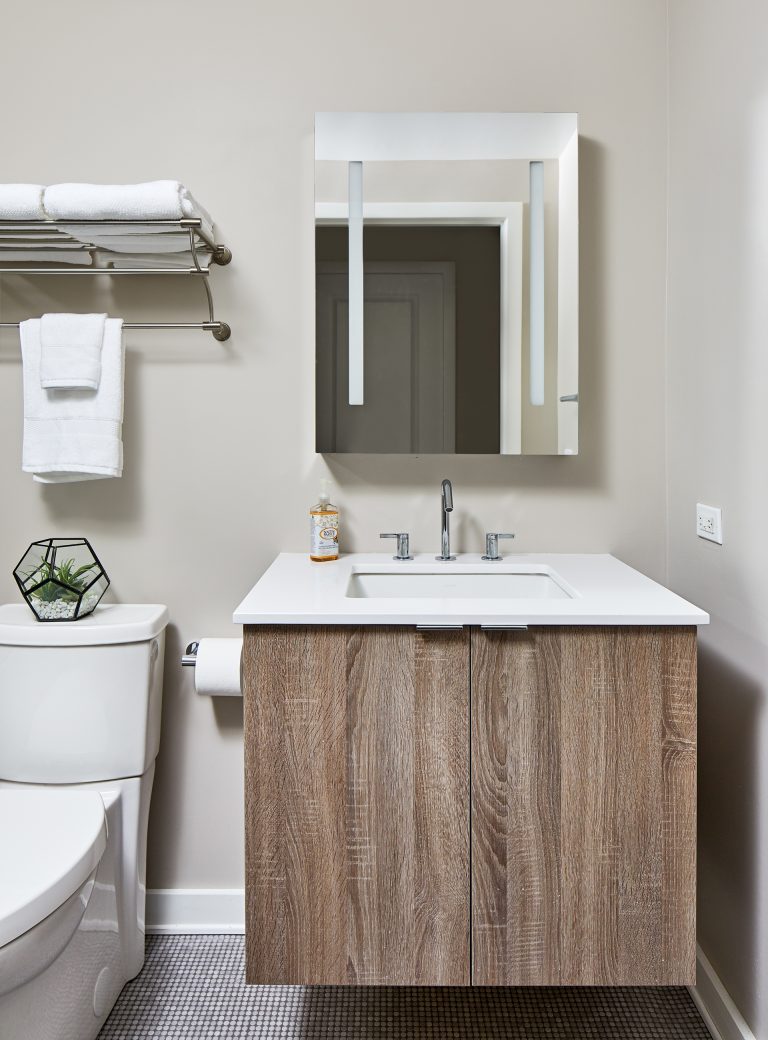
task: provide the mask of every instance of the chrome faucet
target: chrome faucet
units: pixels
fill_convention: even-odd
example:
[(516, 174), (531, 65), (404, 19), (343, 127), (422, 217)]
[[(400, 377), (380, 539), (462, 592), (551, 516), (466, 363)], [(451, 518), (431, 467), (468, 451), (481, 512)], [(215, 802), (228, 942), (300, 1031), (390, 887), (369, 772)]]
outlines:
[(453, 509), (452, 485), (450, 480), (444, 479), (441, 485), (441, 554), (434, 558), (439, 561), (449, 561), (457, 559), (455, 555), (451, 555), (450, 548), (450, 539), (449, 514)]

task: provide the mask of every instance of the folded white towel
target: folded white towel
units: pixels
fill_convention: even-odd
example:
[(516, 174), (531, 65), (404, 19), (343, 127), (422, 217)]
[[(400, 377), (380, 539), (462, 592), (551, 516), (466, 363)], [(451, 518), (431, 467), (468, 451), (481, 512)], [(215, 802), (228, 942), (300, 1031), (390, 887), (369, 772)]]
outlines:
[(170, 230), (164, 226), (159, 226), (151, 223), (143, 222), (106, 229), (103, 223), (85, 222), (67, 223), (66, 228), (66, 234), (74, 237), (81, 241), (91, 241), (94, 236), (100, 237), (116, 235), (128, 237), (133, 237), (136, 242), (136, 236), (145, 236), (164, 237), (170, 235), (183, 236), (188, 243), (188, 236), (185, 231), (177, 230)]
[(7, 249), (42, 250), (84, 251), (87, 244), (72, 240), (60, 234), (27, 234), (17, 231), (11, 233), (2, 233), (3, 257)]
[(106, 319), (101, 359), (102, 369), (98, 390), (45, 390), (40, 386), (41, 319), (30, 319), (21, 323), (20, 328), (23, 367), (24, 413), (23, 471), (33, 473), (36, 481), (47, 483), (67, 482), (121, 476), (123, 459), (122, 441), (124, 355), (121, 319)]
[(201, 218), (205, 231), (212, 232), (213, 220), (205, 209), (196, 201), (186, 187), (177, 181), (161, 180), (128, 185), (65, 183), (49, 186), (44, 190), (43, 205), (46, 213), (53, 219), (89, 220), (96, 219), (160, 220), (164, 219)]
[(41, 386), (46, 389), (77, 388), (97, 390), (101, 376), (101, 357), (105, 326), (106, 314), (72, 314), (48, 313), (41, 318), (41, 355), (40, 370)]
[[(167, 269), (192, 268), (196, 266), (191, 251), (180, 253), (165, 253), (155, 254), (148, 252), (137, 254), (119, 252), (111, 253), (106, 251), (99, 254), (100, 263), (108, 268)], [(200, 268), (205, 269), (209, 267), (210, 261), (210, 255), (206, 253), (198, 253), (197, 257)]]
[[(56, 250), (50, 249), (35, 248), (14, 250), (2, 250), (2, 260), (6, 262), (27, 263), (54, 263), (78, 265), (83, 267), (92, 266), (93, 262), (91, 254), (86, 251), (78, 251), (73, 249)], [(30, 272), (34, 272), (35, 268), (29, 268)]]
[(0, 219), (7, 220), (39, 220), (44, 219), (43, 200), (44, 185), (5, 183), (0, 185)]
[[(103, 250), (118, 252), (134, 253), (143, 248), (152, 253), (175, 253), (189, 251), (189, 235), (183, 231), (148, 235), (142, 238), (134, 234), (105, 234), (102, 229), (101, 233), (86, 234), (78, 233), (76, 237), (82, 243), (95, 246)], [(70, 225), (67, 229), (72, 230)]]

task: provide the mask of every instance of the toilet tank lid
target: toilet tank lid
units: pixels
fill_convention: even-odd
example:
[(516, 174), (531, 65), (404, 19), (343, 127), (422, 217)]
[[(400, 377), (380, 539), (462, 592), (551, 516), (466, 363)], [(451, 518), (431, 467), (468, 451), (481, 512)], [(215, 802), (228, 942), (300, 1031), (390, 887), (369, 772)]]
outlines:
[(24, 603), (0, 605), (0, 645), (37, 646), (86, 646), (148, 641), (160, 634), (168, 623), (169, 617), (167, 607), (161, 604), (113, 604), (99, 605), (92, 614), (79, 621), (39, 622)]

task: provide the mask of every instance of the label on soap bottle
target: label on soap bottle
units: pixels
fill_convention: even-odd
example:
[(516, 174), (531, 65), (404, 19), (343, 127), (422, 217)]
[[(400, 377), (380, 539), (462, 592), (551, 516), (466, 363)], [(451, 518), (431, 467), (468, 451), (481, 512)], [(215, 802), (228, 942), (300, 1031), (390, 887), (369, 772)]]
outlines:
[(339, 556), (339, 512), (318, 512), (312, 511), (310, 515), (310, 557), (318, 560), (335, 559)]

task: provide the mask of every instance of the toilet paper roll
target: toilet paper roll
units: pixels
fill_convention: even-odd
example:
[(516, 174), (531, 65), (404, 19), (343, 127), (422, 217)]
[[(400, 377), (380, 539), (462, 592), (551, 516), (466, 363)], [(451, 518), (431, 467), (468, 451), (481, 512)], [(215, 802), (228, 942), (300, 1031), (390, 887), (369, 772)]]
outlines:
[(241, 665), (242, 639), (228, 638), (204, 638), (199, 641), (195, 670), (195, 689), (198, 694), (210, 696), (241, 696)]

